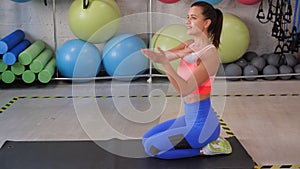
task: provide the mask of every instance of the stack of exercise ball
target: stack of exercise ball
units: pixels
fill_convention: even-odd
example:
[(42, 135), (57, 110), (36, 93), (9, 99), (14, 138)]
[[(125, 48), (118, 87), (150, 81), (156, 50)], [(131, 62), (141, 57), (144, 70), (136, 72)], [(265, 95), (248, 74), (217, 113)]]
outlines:
[[(269, 80), (276, 80), (274, 79), (288, 80), (292, 78), (289, 74), (296, 73), (300, 73), (300, 64), (297, 60), (296, 56), (292, 54), (286, 53), (288, 54), (282, 54), (266, 53), (259, 56), (256, 52), (252, 51), (247, 51), (240, 59), (232, 63), (224, 64), (225, 69), (225, 76), (228, 76), (228, 80), (238, 80), (242, 79), (249, 80), (256, 80), (258, 75), (266, 76), (262, 79)], [(233, 76), (248, 76), (244, 78), (236, 78)], [(300, 76), (295, 76), (294, 75), (295, 79), (300, 79)], [(250, 77), (255, 76), (257, 77)], [(286, 75), (286, 76), (284, 74), (288, 74)]]
[(52, 50), (46, 47), (46, 44), (42, 40), (38, 40), (33, 43), (25, 39), (25, 34), (22, 30), (18, 29), (5, 37), (0, 41), (0, 54), (2, 55), (2, 59), (0, 61), (0, 66), (1, 80), (5, 83), (10, 83), (14, 82), (16, 78), (20, 77), (26, 83), (33, 83), (37, 77), (39, 81), (43, 83), (48, 83), (51, 79), (55, 72), (55, 60)]
[[(97, 76), (101, 69), (101, 59), (102, 55), (96, 44), (104, 44), (106, 43), (115, 36), (118, 30), (121, 17), (121, 13), (119, 8), (117, 4), (114, 0), (109, 1), (105, 0), (89, 0), (87, 4), (84, 4), (84, 1), (80, 0), (74, 0), (69, 9), (69, 13), (68, 18), (69, 26), (72, 32), (78, 39), (72, 39), (65, 42), (59, 47), (56, 53), (57, 65), (58, 71), (61, 76), (68, 78), (92, 78)], [(133, 65), (127, 65), (127, 68), (129, 68)], [(83, 82), (78, 80), (75, 82)]]

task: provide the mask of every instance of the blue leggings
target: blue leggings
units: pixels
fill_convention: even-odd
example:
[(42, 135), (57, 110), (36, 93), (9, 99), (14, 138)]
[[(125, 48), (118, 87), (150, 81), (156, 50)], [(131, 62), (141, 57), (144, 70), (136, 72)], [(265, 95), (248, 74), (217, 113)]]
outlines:
[(185, 115), (159, 124), (155, 126), (151, 129), (145, 133), (142, 139), (145, 150), (148, 155), (159, 158), (164, 159), (174, 159), (190, 157), (196, 156), (200, 155), (200, 149), (206, 145), (210, 142), (216, 140), (220, 133), (220, 124), (216, 114), (211, 107), (210, 98), (209, 98), (202, 101), (194, 103), (188, 104), (184, 103)]

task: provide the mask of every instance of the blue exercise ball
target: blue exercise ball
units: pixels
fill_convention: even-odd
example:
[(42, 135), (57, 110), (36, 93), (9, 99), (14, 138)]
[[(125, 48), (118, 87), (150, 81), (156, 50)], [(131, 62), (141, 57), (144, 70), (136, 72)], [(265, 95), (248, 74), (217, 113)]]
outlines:
[(12, 0), (12, 1), (20, 3), (29, 2), (31, 0)]
[(203, 1), (209, 3), (213, 5), (215, 5), (221, 2), (223, 0), (196, 0), (195, 2)]
[(147, 70), (149, 66), (149, 60), (142, 54), (140, 50), (146, 47), (145, 43), (142, 39), (135, 35), (131, 34), (120, 34), (115, 36), (106, 43), (103, 47), (102, 56), (103, 54), (103, 66), (107, 73), (111, 76), (133, 76), (133, 78), (129, 77), (127, 78), (117, 77), (116, 80), (126, 81), (135, 80), (135, 75), (143, 74)]
[(100, 52), (96, 46), (88, 42), (83, 41), (78, 39), (74, 39), (66, 42), (57, 50), (56, 55), (56, 63), (58, 71), (63, 77), (72, 78), (87, 78), (94, 77), (99, 73), (100, 69), (101, 60), (101, 56)]

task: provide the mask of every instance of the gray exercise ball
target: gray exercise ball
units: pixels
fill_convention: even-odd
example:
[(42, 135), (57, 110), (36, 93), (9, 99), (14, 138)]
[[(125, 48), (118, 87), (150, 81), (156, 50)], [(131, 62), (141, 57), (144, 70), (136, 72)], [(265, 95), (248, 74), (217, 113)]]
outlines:
[[(232, 63), (228, 64), (225, 68), (225, 75), (228, 76), (241, 76), (242, 74), (242, 68), (238, 65), (234, 63)], [(239, 78), (228, 78), (228, 80), (239, 80)]]
[[(279, 73), (282, 74), (288, 74), (293, 73), (293, 70), (290, 66), (286, 65), (281, 65), (279, 68)], [(284, 80), (288, 80), (291, 79), (292, 76), (280, 76), (280, 79)]]
[[(274, 75), (278, 74), (278, 70), (277, 67), (276, 67), (272, 65), (267, 65), (263, 70), (263, 75)], [(275, 76), (273, 77), (266, 77), (263, 79), (270, 80), (274, 80), (278, 77)]]
[(265, 53), (260, 56), (260, 57), (264, 58), (267, 62), (268, 57), (273, 53)]
[(241, 67), (242, 68), (246, 67), (248, 65), (248, 61), (244, 58), (239, 58), (241, 59), (238, 59), (235, 63)]
[(261, 72), (266, 65), (266, 62), (264, 58), (260, 57), (256, 57), (251, 60), (251, 64), (256, 67), (259, 72)]
[(258, 57), (258, 54), (256, 52), (252, 51), (248, 51), (244, 53), (242, 57), (243, 58), (245, 58), (249, 63), (254, 57)]
[(298, 61), (295, 55), (291, 54), (285, 54), (285, 56), (286, 64), (291, 67), (294, 67), (298, 62)]
[[(298, 65), (294, 66), (294, 72), (296, 73), (300, 73), (300, 64), (296, 64)], [(296, 75), (295, 78), (299, 80), (300, 80), (300, 75)]]
[(282, 61), (281, 56), (280, 54), (270, 54), (267, 60), (267, 63), (270, 65), (272, 65), (276, 67), (280, 67), (282, 65)]
[[(256, 67), (252, 65), (247, 65), (243, 70), (243, 75), (246, 76), (254, 76), (258, 75), (258, 71)], [(244, 78), (247, 80), (251, 81), (256, 80), (255, 76), (254, 78)]]

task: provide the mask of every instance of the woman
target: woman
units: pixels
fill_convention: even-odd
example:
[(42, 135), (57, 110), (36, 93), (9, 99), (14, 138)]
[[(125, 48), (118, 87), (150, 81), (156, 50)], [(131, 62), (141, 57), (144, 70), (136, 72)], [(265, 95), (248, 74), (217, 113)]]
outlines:
[[(161, 64), (165, 71), (171, 83), (184, 100), (184, 109), (185, 113), (183, 116), (161, 123), (154, 127), (144, 134), (143, 139), (143, 143), (146, 153), (157, 158), (168, 159), (173, 159), (197, 156), (202, 155), (230, 154), (232, 150), (229, 142), (223, 138), (219, 137), (220, 133), (220, 124), (216, 114), (211, 107), (210, 96), (212, 82), (220, 63), (217, 49), (220, 43), (220, 37), (222, 29), (223, 16), (220, 10), (205, 2), (201, 1), (192, 4), (189, 10), (186, 23), (187, 29), (187, 34), (193, 36), (193, 40), (189, 40), (170, 50), (164, 51), (158, 47), (158, 52), (148, 49), (142, 49), (141, 52), (148, 58), (154, 62)], [(181, 59), (177, 72), (171, 67), (170, 60)]]

